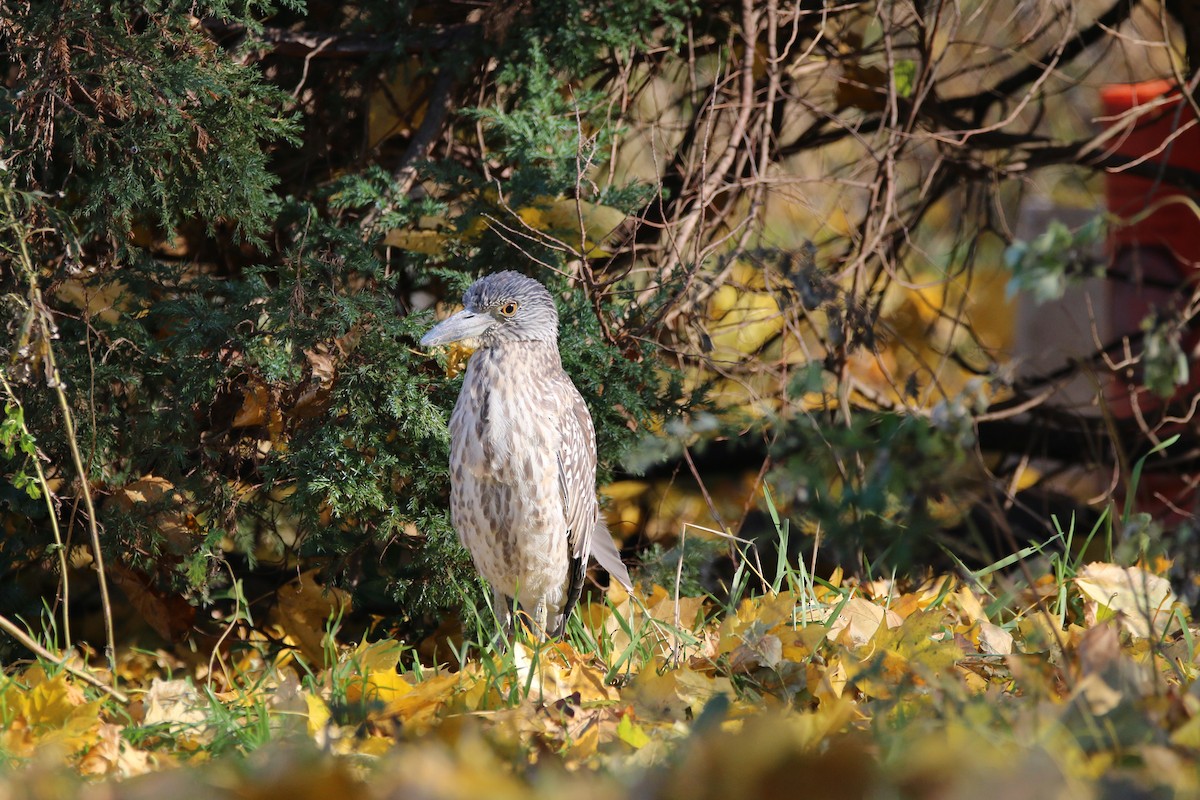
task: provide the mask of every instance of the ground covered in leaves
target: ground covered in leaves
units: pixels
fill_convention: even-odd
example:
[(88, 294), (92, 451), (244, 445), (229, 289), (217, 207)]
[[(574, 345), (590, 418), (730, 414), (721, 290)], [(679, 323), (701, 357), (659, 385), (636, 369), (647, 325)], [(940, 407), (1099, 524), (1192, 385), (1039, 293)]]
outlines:
[(677, 598), (659, 586), (629, 597), (619, 590), (586, 609), (565, 643), (518, 642), (505, 653), (446, 642), (436, 665), (403, 644), (385, 639), (349, 645), (326, 639), (327, 668), (308, 668), (299, 647), (280, 650), (243, 636), (239, 646), (192, 665), (166, 652), (129, 652), (119, 660), (118, 681), (124, 704), (51, 662), (9, 668), (0, 692), (0, 749), (7, 766), (0, 778), (0, 797), (313, 798), (342, 797), (770, 797), (804, 792), (818, 797), (1185, 797), (1199, 793), (1200, 713), (1194, 630), (1187, 612), (1155, 569), (1096, 563), (1015, 589), (994, 576), (971, 582), (945, 577), (917, 586), (788, 580), (778, 593), (743, 600), (723, 613), (699, 598)]

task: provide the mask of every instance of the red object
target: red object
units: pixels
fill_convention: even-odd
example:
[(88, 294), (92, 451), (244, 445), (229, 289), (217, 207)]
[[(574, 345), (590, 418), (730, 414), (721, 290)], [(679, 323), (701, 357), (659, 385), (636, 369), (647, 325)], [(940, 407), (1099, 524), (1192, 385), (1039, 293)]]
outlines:
[[(1128, 219), (1165, 197), (1187, 193), (1170, 182), (1172, 167), (1182, 167), (1200, 173), (1200, 127), (1190, 105), (1185, 102), (1173, 81), (1155, 80), (1140, 83), (1111, 85), (1100, 91), (1106, 117), (1122, 117), (1105, 121), (1110, 126), (1121, 123), (1127, 113), (1132, 112), (1137, 118), (1133, 127), (1107, 144), (1121, 156), (1146, 159), (1142, 163), (1160, 168), (1163, 180), (1154, 180), (1134, 175), (1126, 169), (1107, 173), (1107, 202), (1109, 211)], [(1178, 203), (1170, 203), (1157, 210), (1145, 219), (1131, 225), (1111, 227), (1109, 238), (1110, 251), (1114, 254), (1128, 246), (1165, 247), (1184, 268), (1200, 267), (1200, 220), (1190, 208)], [(1181, 133), (1176, 132), (1190, 121), (1194, 125)], [(1168, 98), (1164, 104), (1154, 105), (1162, 97)]]
[[(1135, 116), (1134, 126), (1107, 143), (1106, 150), (1135, 160), (1155, 170), (1156, 178), (1141, 177), (1126, 170), (1106, 171), (1107, 210), (1127, 221), (1167, 197), (1190, 194), (1172, 182), (1172, 169), (1185, 168), (1200, 173), (1200, 123), (1173, 81), (1158, 80), (1134, 84), (1111, 85), (1100, 92), (1109, 127), (1126, 123), (1129, 113)], [(1182, 286), (1200, 277), (1200, 217), (1183, 203), (1166, 203), (1146, 217), (1130, 224), (1109, 226), (1108, 242), (1111, 270), (1131, 280), (1111, 282), (1109, 303), (1112, 332), (1118, 336), (1138, 333), (1142, 319), (1156, 308), (1162, 310), (1178, 304), (1181, 292), (1170, 285)], [(1137, 489), (1137, 507), (1170, 524), (1188, 517), (1196, 505), (1195, 483), (1188, 476), (1166, 472), (1144, 473)], [(1162, 414), (1163, 399), (1148, 392), (1140, 369), (1110, 381), (1105, 394), (1110, 412), (1120, 420), (1137, 415), (1154, 420)], [(1193, 360), (1190, 366), (1190, 380), (1175, 393), (1174, 402), (1185, 402), (1200, 391), (1200, 364)], [(1199, 341), (1196, 330), (1184, 333), (1184, 352), (1194, 353)], [(1171, 433), (1171, 425), (1157, 430), (1163, 438)]]

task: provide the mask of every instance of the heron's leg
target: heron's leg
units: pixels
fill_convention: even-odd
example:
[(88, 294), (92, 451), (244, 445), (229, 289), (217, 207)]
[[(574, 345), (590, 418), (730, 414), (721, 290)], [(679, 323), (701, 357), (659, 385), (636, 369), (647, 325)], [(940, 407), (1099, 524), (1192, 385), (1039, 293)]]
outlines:
[(539, 598), (534, 610), (534, 618), (535, 634), (539, 641), (545, 640), (547, 633), (547, 615), (548, 611), (545, 596)]
[(512, 611), (512, 600), (497, 589), (493, 589), (493, 605), (499, 628), (497, 636), (498, 642), (502, 649), (507, 649), (507, 645), (511, 640), (513, 632)]

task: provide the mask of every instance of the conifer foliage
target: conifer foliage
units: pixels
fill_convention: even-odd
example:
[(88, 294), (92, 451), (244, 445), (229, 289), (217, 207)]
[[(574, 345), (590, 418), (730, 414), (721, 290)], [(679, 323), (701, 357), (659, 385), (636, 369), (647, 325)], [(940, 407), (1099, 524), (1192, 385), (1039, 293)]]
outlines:
[[(518, 32), (465, 19), (430, 19), (443, 11), (394, 3), (206, 3), (69, 1), (7, 3), (0, 11), (0, 139), (3, 143), (0, 278), (4, 306), (3, 543), (3, 613), (37, 620), (45, 598), (56, 620), (94, 600), (88, 531), (94, 526), (117, 605), (137, 611), (164, 636), (178, 639), (198, 620), (195, 611), (234, 597), (266, 598), (302, 570), (319, 569), (320, 581), (351, 588), (357, 606), (419, 633), (475, 592), (473, 574), (446, 518), (447, 414), (458, 387), (441, 362), (415, 346), (433, 316), (413, 307), (422, 295), (453, 298), (474, 275), (506, 266), (526, 269), (561, 288), (566, 365), (595, 409), (604, 463), (609, 465), (664, 402), (663, 382), (638, 343), (617, 343), (605, 332), (611, 301), (567, 289), (567, 254), (541, 243), (511, 243), (490, 230), (466, 232), (472, 211), (574, 192), (581, 174), (577, 159), (594, 121), (584, 99), (563, 97), (555, 68), (593, 58), (606, 37), (631, 38), (656, 7), (625, 3), (619, 27), (563, 38), (552, 24), (577, 10), (567, 3)], [(409, 74), (413, 91), (437, 90), (421, 120), (400, 120), (380, 137), (371, 120), (401, 80)], [(384, 247), (384, 233), (423, 218), (451, 219), (428, 253)], [(487, 131), (499, 154), (487, 159), (453, 147), (431, 152), (431, 139), (452, 124)], [(470, 67), (500, 56), (505, 66), (487, 80), (488, 106), (450, 108), (445, 92), (470, 86)], [(645, 194), (633, 186), (601, 201), (618, 206)], [(417, 178), (443, 188), (437, 196), (410, 190)], [(68, 599), (55, 586), (76, 586)]]

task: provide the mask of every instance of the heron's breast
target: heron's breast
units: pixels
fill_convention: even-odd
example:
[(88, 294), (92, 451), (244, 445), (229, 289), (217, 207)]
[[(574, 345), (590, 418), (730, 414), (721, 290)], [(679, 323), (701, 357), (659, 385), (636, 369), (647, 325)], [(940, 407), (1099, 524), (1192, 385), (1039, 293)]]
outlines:
[(510, 480), (535, 481), (545, 477), (542, 473), (557, 469), (556, 456), (562, 440), (562, 423), (553, 388), (534, 365), (537, 361), (511, 357), (499, 359), (484, 349), (473, 356), (451, 422), (452, 446), (474, 470)]

